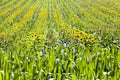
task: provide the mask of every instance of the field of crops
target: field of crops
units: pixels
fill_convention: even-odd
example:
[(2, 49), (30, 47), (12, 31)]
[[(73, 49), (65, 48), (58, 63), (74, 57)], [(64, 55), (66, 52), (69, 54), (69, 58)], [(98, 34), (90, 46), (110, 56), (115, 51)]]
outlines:
[(0, 80), (103, 80), (120, 80), (120, 0), (0, 0)]

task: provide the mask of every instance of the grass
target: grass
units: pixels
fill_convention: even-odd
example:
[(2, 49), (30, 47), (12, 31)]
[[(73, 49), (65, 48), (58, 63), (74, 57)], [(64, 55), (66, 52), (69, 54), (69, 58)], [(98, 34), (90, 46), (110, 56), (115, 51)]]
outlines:
[(10, 1), (6, 0), (0, 0), (0, 40), (0, 80), (103, 80), (101, 79), (110, 80), (119, 80), (120, 78), (120, 29), (119, 31), (120, 25), (120, 20), (119, 5), (119, 0), (104, 0), (106, 1), (99, 0), (95, 1), (91, 0), (86, 0), (82, 1), (78, 0), (67, 0), (69, 1), (61, 0), (38, 0), (32, 1), (34, 0), (23, 1), (25, 0), (18, 1), (14, 0)]

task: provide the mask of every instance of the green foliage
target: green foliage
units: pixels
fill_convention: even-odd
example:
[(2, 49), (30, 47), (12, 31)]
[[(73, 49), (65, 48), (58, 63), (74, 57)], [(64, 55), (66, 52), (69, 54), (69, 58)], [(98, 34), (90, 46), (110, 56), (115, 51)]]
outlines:
[[(19, 1), (13, 0), (10, 2), (7, 0), (0, 0), (0, 30), (0, 80), (100, 80), (104, 79), (107, 80), (119, 80), (120, 78), (120, 32), (119, 27), (120, 27), (119, 23), (120, 19), (119, 11), (119, 7), (114, 7), (116, 6), (111, 7), (111, 2), (116, 5), (119, 4), (117, 0), (114, 1), (110, 0), (110, 2), (106, 0), (102, 1), (102, 0), (99, 1), (89, 0), (34, 0), (36, 1), (31, 0), (27, 1), (22, 0), (21, 4), (17, 5)], [(19, 7), (20, 9), (23, 4), (23, 10), (20, 14), (14, 13)], [(17, 17), (12, 16), (12, 20), (10, 16), (13, 12)], [(7, 24), (7, 18), (10, 19)], [(24, 17), (25, 14), (25, 19)]]

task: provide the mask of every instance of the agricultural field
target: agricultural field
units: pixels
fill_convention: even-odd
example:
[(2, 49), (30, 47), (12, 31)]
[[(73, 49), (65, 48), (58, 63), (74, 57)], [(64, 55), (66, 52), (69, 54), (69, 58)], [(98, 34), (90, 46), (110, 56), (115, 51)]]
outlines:
[(0, 0), (0, 80), (120, 80), (120, 0)]

